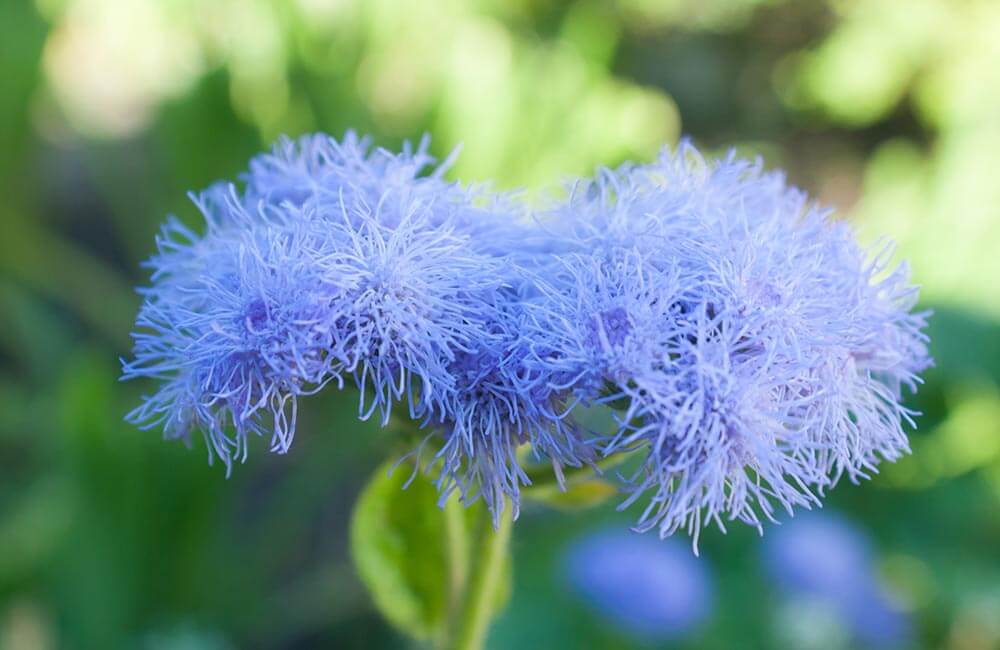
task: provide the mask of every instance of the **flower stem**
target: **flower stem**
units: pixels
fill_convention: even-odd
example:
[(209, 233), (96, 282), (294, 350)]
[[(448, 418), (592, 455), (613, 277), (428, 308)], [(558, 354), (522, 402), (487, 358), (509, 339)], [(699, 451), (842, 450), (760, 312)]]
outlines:
[(492, 527), (489, 522), (484, 522), (478, 548), (478, 555), (473, 562), (474, 567), (470, 585), (465, 597), (464, 608), (461, 612), (454, 650), (482, 650), (490, 624), (497, 606), (497, 595), (502, 587), (501, 583), (507, 558), (512, 525), (511, 505), (507, 503), (496, 528)]
[(448, 603), (448, 612), (455, 612), (460, 610), (465, 590), (467, 586), (470, 557), (469, 541), (465, 509), (457, 495), (453, 494), (447, 501), (444, 508), (445, 522), (445, 538), (447, 546), (449, 576)]

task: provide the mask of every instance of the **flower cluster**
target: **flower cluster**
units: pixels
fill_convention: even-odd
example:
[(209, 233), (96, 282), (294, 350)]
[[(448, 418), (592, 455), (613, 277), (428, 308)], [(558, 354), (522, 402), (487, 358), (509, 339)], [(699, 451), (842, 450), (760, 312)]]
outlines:
[[(776, 509), (810, 505), (843, 474), (856, 481), (908, 449), (903, 427), (914, 415), (901, 404), (901, 389), (914, 387), (928, 362), (923, 314), (911, 312), (917, 296), (904, 267), (890, 268), (887, 250), (873, 257), (859, 247), (849, 226), (814, 205), (777, 175), (732, 155), (712, 163), (687, 144), (647, 165), (628, 165), (570, 185), (566, 197), (534, 212), (514, 198), (444, 180), (448, 162), (434, 168), (426, 140), (395, 155), (349, 133), (341, 142), (320, 134), (282, 143), (252, 161), (241, 187), (220, 184), (193, 198), (207, 222), (202, 235), (171, 219), (162, 230), (138, 321), (133, 359), (124, 363), (124, 376), (156, 378), (160, 388), (128, 417), (177, 439), (202, 431), (212, 455), (227, 464), (244, 459), (251, 434), (270, 436), (272, 451), (287, 452), (294, 432), (298, 398), (331, 385), (357, 384), (360, 417), (406, 417), (427, 432), (442, 495), (458, 490), (467, 501), (482, 497), (496, 516), (531, 482), (523, 464), (532, 458), (550, 463), (560, 481), (565, 467), (591, 466), (602, 457), (629, 452), (643, 457), (633, 476), (622, 477), (629, 503), (648, 495), (639, 526), (665, 536), (684, 528), (694, 535), (707, 523), (736, 519), (759, 527)], [(611, 431), (587, 425), (594, 406), (615, 414)]]

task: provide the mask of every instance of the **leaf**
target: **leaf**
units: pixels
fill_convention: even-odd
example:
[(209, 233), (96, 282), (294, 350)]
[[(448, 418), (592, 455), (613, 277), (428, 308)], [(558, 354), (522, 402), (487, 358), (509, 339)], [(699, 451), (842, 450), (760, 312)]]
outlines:
[[(492, 531), (491, 521), (480, 501), (464, 507), (455, 496), (442, 508), (438, 505), (439, 493), (428, 476), (419, 473), (404, 490), (403, 485), (410, 479), (412, 466), (402, 465), (389, 475), (392, 463), (385, 463), (377, 469), (356, 503), (351, 524), (351, 550), (356, 568), (379, 610), (392, 625), (418, 640), (442, 641), (456, 623), (449, 618), (462, 611), (472, 570), (470, 563), (480, 555), (483, 535)], [(505, 604), (510, 592), (511, 561), (506, 557), (496, 593), (491, 600), (493, 610), (497, 611)]]
[[(391, 463), (386, 463), (378, 468), (356, 503), (351, 526), (351, 550), (358, 573), (369, 590), (376, 605), (389, 622), (411, 636), (423, 640), (439, 637), (445, 628), (449, 595), (449, 549), (456, 541), (449, 543), (445, 512), (437, 504), (438, 494), (433, 484), (423, 475), (418, 475), (407, 488), (402, 487), (410, 476), (409, 467), (399, 466), (390, 476)], [(451, 531), (451, 535), (468, 535), (463, 516), (458, 532)]]
[(620, 451), (602, 459), (592, 466), (572, 468), (564, 474), (562, 486), (551, 476), (551, 468), (540, 465), (528, 470), (533, 483), (522, 489), (521, 494), (524, 499), (544, 504), (560, 510), (578, 510), (596, 506), (621, 493), (619, 484), (610, 479), (616, 468), (634, 466), (644, 452), (643, 448), (626, 451)]
[(522, 495), (529, 500), (541, 503), (560, 510), (576, 510), (589, 508), (599, 505), (618, 493), (618, 488), (612, 483), (599, 477), (595, 477), (590, 479), (582, 481), (569, 482), (564, 490), (560, 489), (558, 485), (551, 483), (536, 487), (528, 487), (522, 491)]

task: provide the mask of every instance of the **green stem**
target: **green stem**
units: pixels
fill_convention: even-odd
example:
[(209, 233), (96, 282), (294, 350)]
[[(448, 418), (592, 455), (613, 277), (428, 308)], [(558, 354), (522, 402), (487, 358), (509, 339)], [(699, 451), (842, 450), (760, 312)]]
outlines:
[(465, 507), (462, 504), (457, 494), (453, 494), (445, 504), (444, 508), (449, 576), (449, 589), (448, 612), (457, 612), (460, 608), (468, 578), (470, 554)]
[(495, 612), (497, 595), (503, 578), (504, 566), (507, 561), (509, 543), (512, 525), (511, 504), (507, 503), (496, 528), (485, 521), (478, 548), (479, 554), (474, 561), (474, 570), (468, 590), (465, 595), (464, 607), (461, 612), (454, 650), (483, 650), (489, 626)]

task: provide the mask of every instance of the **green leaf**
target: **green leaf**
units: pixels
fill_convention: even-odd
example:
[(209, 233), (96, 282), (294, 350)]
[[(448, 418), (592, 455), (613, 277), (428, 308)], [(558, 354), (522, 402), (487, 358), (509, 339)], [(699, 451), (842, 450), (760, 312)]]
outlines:
[(457, 531), (447, 529), (446, 514), (437, 504), (438, 494), (433, 484), (424, 475), (418, 475), (404, 491), (403, 486), (410, 476), (411, 468), (404, 465), (389, 474), (391, 464), (387, 463), (378, 468), (356, 503), (352, 520), (351, 550), (358, 573), (369, 590), (376, 605), (389, 622), (414, 638), (423, 640), (439, 638), (445, 628), (449, 601), (449, 551), (452, 546), (461, 546), (468, 530), (463, 512)]
[[(453, 496), (442, 509), (438, 504), (439, 493), (428, 476), (419, 473), (404, 490), (403, 485), (411, 478), (412, 465), (401, 465), (390, 475), (391, 463), (385, 463), (377, 469), (357, 501), (351, 522), (351, 552), (359, 575), (371, 594), (375, 604), (389, 622), (415, 639), (442, 643), (457, 624), (452, 618), (459, 614), (468, 595), (470, 575), (475, 572), (470, 564), (481, 555), (483, 538), (493, 532), (491, 520), (480, 501), (465, 507)], [(491, 610), (495, 612), (505, 604), (510, 592), (511, 562), (505, 557), (502, 573), (490, 602)]]
[(532, 466), (528, 471), (532, 484), (522, 489), (521, 494), (525, 500), (537, 502), (561, 510), (576, 510), (590, 508), (601, 504), (610, 498), (620, 494), (620, 485), (610, 478), (613, 469), (624, 467), (633, 467), (641, 459), (644, 449), (636, 449), (616, 453), (600, 460), (595, 465), (572, 468), (565, 472), (562, 486), (555, 480), (550, 467), (543, 465)]
[(599, 505), (618, 493), (618, 489), (613, 483), (598, 477), (582, 481), (568, 482), (565, 490), (560, 489), (558, 485), (551, 483), (536, 487), (529, 487), (522, 491), (523, 496), (529, 500), (541, 503), (560, 510), (574, 510), (585, 509)]

